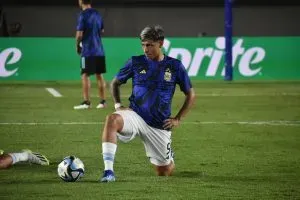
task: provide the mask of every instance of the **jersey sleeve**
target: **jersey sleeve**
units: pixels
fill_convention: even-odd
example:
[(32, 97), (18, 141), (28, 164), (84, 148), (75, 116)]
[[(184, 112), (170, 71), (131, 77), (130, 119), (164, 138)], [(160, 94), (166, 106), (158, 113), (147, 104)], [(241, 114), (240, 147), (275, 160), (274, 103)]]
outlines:
[(180, 61), (178, 65), (177, 76), (176, 83), (179, 84), (181, 91), (185, 93), (186, 94), (192, 87), (192, 85), (189, 77), (187, 72), (185, 68), (181, 62)]
[(132, 78), (133, 76), (133, 72), (132, 59), (129, 59), (126, 63), (120, 70), (117, 74), (116, 77), (121, 83), (126, 83), (128, 79)]
[(84, 19), (82, 13), (80, 13), (78, 18), (76, 30), (79, 31), (83, 31), (84, 29)]

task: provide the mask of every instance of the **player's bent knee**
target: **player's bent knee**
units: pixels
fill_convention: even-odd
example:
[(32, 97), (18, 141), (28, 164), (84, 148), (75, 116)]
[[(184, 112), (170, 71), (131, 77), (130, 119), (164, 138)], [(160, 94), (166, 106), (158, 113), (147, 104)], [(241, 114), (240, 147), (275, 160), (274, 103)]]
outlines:
[(107, 116), (106, 117), (107, 122), (112, 123), (118, 123), (122, 121), (123, 121), (121, 116), (118, 114), (113, 114), (115, 113), (111, 114)]
[(111, 114), (106, 117), (106, 122), (110, 127), (114, 127), (118, 130), (122, 130), (123, 126), (123, 117), (122, 119), (121, 115), (117, 114)]

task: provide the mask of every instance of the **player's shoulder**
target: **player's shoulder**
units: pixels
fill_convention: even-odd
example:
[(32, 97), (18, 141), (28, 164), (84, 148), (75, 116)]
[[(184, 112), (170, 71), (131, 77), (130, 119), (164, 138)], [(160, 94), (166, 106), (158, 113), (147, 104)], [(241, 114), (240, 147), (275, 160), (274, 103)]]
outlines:
[(80, 16), (84, 15), (84, 11), (83, 10), (79, 12), (78, 15), (79, 16)]
[(182, 62), (178, 59), (165, 55), (165, 60), (168, 62), (173, 62), (180, 63)]
[(167, 63), (171, 63), (173, 66), (180, 67), (182, 66), (182, 62), (178, 59), (168, 56), (165, 55), (166, 64)]
[(146, 66), (147, 64), (147, 60), (145, 55), (134, 55), (136, 56), (132, 56), (130, 60), (131, 60), (131, 63), (133, 67), (135, 67)]
[(146, 62), (146, 58), (145, 55), (134, 55), (136, 56), (132, 56), (131, 59), (131, 60), (133, 64), (136, 63)]
[(101, 17), (102, 17), (100, 12), (95, 8), (91, 8), (90, 10), (92, 10), (90, 12), (94, 13)]
[(83, 10), (79, 13), (82, 15), (89, 15), (95, 13), (99, 15), (100, 15), (100, 13), (97, 9), (93, 8), (89, 8), (84, 10)]
[(128, 66), (128, 64), (133, 64), (141, 62), (145, 58), (144, 55), (136, 55), (129, 57), (126, 62)]
[(132, 58), (130, 59), (138, 60), (145, 59), (145, 55), (135, 55), (130, 57)]

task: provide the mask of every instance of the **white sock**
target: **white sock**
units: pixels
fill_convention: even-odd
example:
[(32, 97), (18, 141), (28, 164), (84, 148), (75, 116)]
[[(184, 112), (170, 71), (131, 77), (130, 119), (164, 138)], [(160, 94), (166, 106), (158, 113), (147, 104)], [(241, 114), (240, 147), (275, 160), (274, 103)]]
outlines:
[(112, 170), (113, 172), (113, 168), (115, 153), (116, 153), (117, 145), (113, 143), (107, 142), (103, 142), (102, 145), (102, 150), (103, 158), (105, 169), (106, 170)]
[(27, 152), (24, 152), (20, 153), (10, 153), (8, 154), (12, 157), (13, 163), (11, 164), (13, 164), (23, 161), (27, 161), (28, 159), (28, 154)]

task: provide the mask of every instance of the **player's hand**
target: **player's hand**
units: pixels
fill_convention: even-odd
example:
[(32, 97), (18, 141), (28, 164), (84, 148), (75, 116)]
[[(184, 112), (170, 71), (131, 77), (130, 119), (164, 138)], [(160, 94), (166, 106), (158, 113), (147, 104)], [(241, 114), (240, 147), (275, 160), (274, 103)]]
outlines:
[(179, 119), (175, 118), (171, 118), (164, 120), (164, 124), (163, 127), (165, 130), (171, 129), (175, 127), (179, 126), (179, 121), (180, 123)]

